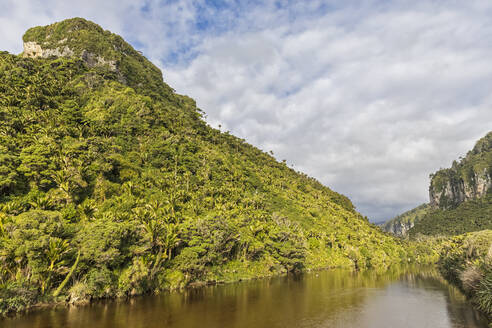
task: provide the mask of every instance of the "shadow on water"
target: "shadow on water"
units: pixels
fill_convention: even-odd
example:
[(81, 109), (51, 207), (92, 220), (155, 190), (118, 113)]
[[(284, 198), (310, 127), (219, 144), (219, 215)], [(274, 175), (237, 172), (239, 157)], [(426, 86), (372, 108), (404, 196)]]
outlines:
[(141, 328), (166, 327), (174, 328), (191, 327), (371, 327), (379, 328), (388, 327), (455, 327), (487, 327), (486, 321), (470, 305), (459, 291), (443, 280), (435, 269), (419, 267), (395, 267), (383, 273), (368, 271), (357, 273), (341, 269), (216, 286), (188, 290), (178, 293), (165, 293), (161, 295), (136, 298), (126, 301), (99, 302), (83, 307), (58, 308), (37, 311), (12, 319), (0, 321), (0, 326), (7, 328), (40, 328), (83, 327), (100, 328), (118, 327)]

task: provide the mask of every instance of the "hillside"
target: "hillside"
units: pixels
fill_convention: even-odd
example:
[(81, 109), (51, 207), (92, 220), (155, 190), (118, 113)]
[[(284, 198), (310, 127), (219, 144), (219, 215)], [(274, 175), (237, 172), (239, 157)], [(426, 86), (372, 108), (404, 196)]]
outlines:
[(414, 226), (416, 221), (418, 221), (425, 216), (428, 212), (431, 207), (427, 204), (423, 204), (413, 209), (403, 213), (388, 221), (382, 224), (381, 227), (383, 230), (389, 232), (398, 236), (402, 237), (406, 236), (409, 230)]
[(409, 236), (415, 236), (419, 234), (432, 235), (457, 235), (469, 232), (492, 229), (492, 195), (488, 194), (483, 197), (466, 201), (462, 203), (455, 208), (445, 210), (439, 209), (429, 210), (427, 214), (420, 220), (416, 222), (413, 228), (409, 230)]
[(431, 208), (428, 212), (409, 232), (412, 237), (418, 234), (435, 235), (458, 235), (463, 233), (488, 229), (492, 229), (492, 131), (475, 143), (474, 148), (463, 158), (459, 162), (454, 161), (451, 168), (440, 170), (431, 175), (431, 180), (429, 191)]
[(29, 29), (24, 36), (24, 53), (18, 56), (0, 52), (0, 287), (0, 313), (21, 310), (39, 302), (67, 301), (74, 303), (99, 298), (134, 295), (207, 282), (231, 281), (248, 278), (268, 276), (285, 272), (335, 266), (369, 267), (384, 268), (412, 257), (399, 242), (368, 223), (355, 209), (349, 199), (322, 185), (314, 179), (293, 170), (243, 140), (209, 127), (191, 98), (177, 94), (163, 80), (160, 70), (121, 38), (84, 19), (76, 18), (47, 26)]

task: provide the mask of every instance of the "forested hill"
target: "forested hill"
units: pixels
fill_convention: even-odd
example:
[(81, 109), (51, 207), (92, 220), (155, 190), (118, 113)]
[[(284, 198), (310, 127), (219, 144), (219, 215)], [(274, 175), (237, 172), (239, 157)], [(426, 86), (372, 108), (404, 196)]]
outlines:
[(105, 297), (124, 296), (175, 288), (206, 281), (227, 281), (271, 275), (289, 271), (333, 266), (378, 267), (409, 260), (410, 254), (393, 238), (382, 233), (356, 212), (350, 200), (322, 185), (314, 179), (291, 169), (268, 154), (227, 133), (223, 133), (207, 125), (193, 99), (177, 94), (164, 82), (160, 70), (121, 38), (84, 19), (77, 18), (30, 30), (24, 35), (24, 53), (17, 56), (3, 51), (0, 56), (0, 312), (15, 311), (39, 302), (62, 300), (75, 302)]

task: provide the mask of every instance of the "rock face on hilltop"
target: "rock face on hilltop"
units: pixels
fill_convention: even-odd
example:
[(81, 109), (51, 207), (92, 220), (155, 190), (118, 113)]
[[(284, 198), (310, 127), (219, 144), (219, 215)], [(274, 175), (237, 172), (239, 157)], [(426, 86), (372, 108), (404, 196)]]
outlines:
[(492, 131), (479, 140), (475, 146), (466, 156), (458, 162), (454, 162), (451, 168), (438, 171), (431, 176), (431, 181), (429, 189), (430, 205), (432, 208), (447, 209), (453, 208), (466, 201), (484, 197), (492, 188)]
[[(100, 66), (107, 65), (112, 71), (117, 71), (116, 60), (107, 60), (102, 57), (95, 54), (91, 53), (86, 50), (82, 50), (80, 54), (76, 55), (73, 50), (66, 46), (61, 45), (55, 48), (43, 48), (41, 45), (34, 41), (28, 41), (23, 44), (24, 51), (23, 52), (23, 56), (31, 58), (37, 58), (39, 57), (43, 58), (56, 57), (72, 57), (76, 56), (84, 60), (89, 67)], [(61, 39), (61, 43), (65, 42)]]
[(22, 55), (29, 58), (43, 58), (66, 57), (82, 59), (89, 67), (104, 67), (115, 73), (119, 81), (136, 89), (158, 92), (159, 88), (163, 86), (169, 87), (163, 83), (162, 73), (159, 69), (119, 36), (103, 29), (99, 25), (81, 18), (73, 18), (46, 26), (35, 27), (28, 30), (23, 36), (24, 48)]

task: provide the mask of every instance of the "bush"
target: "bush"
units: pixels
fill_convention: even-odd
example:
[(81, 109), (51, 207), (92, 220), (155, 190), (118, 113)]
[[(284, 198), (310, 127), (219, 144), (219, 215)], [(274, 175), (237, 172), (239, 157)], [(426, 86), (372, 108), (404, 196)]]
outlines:
[(0, 286), (0, 315), (4, 315), (15, 312), (24, 311), (38, 302), (39, 294), (38, 290), (30, 286), (26, 286), (21, 284), (14, 283), (4, 286)]
[(488, 315), (492, 315), (492, 274), (490, 271), (480, 282), (477, 289), (475, 301), (477, 304), (479, 309), (488, 314)]
[(479, 285), (483, 277), (481, 271), (475, 266), (470, 266), (460, 273), (459, 278), (461, 282), (463, 290), (468, 294), (475, 293), (473, 292), (477, 291)]

